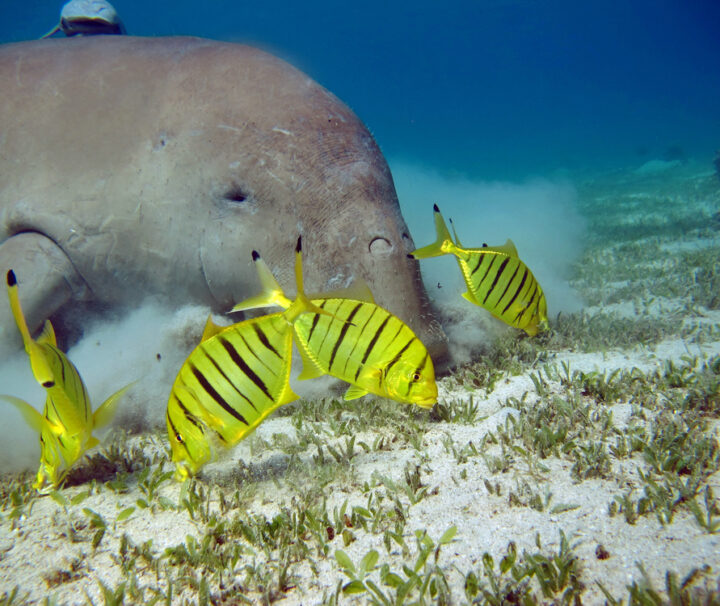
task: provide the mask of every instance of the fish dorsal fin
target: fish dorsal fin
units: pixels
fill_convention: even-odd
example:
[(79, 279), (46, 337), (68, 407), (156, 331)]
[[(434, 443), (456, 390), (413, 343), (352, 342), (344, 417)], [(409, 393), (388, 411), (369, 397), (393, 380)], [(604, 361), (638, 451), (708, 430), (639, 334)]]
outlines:
[(369, 393), (368, 391), (362, 388), (355, 385), (351, 385), (345, 393), (343, 398), (347, 401), (357, 399)]
[(279, 284), (266, 264), (257, 251), (253, 251), (252, 256), (261, 284), (262, 290), (261, 294), (249, 298), (237, 304), (232, 308), (231, 312), (235, 312), (245, 310), (276, 305), (286, 309), (291, 306), (291, 301), (285, 296)]
[(116, 411), (116, 407), (119, 400), (126, 391), (136, 383), (136, 381), (134, 381), (114, 393), (103, 402), (93, 414), (93, 429), (97, 429), (106, 426), (112, 419)]
[(54, 329), (50, 320), (46, 320), (44, 324), (43, 329), (40, 335), (37, 340), (37, 344), (42, 344), (46, 343), (57, 347), (57, 341)]
[(519, 258), (518, 252), (514, 244), (511, 239), (507, 239), (504, 245), (493, 247), (484, 247), (481, 252), (495, 252), (507, 255), (511, 257)]
[(201, 339), (201, 343), (215, 336), (227, 327), (220, 326), (214, 323), (212, 319), (212, 314), (209, 314), (203, 332)]
[(359, 278), (351, 283), (349, 287), (318, 293), (314, 293), (306, 296), (311, 300), (343, 298), (366, 302), (375, 303), (374, 297), (368, 284), (363, 279)]
[(453, 233), (454, 241), (454, 242), (458, 247), (462, 247), (462, 244), (461, 244), (455, 228), (454, 221), (453, 223), (452, 218), (448, 218), (451, 225)]

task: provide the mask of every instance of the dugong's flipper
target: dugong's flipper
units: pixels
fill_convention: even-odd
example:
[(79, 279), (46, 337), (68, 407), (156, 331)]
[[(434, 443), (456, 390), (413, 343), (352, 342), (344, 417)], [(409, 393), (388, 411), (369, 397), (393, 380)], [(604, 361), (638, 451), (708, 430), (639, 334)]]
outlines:
[(109, 34), (126, 34), (125, 28), (113, 6), (105, 0), (71, 0), (62, 7), (60, 23), (41, 38), (47, 38), (59, 31), (63, 31), (68, 37), (80, 34), (86, 35)]
[[(13, 269), (22, 288), (22, 303), (28, 326), (31, 332), (38, 328), (43, 322), (74, 295), (78, 295), (84, 287), (84, 282), (60, 247), (44, 235), (34, 232), (24, 232), (11, 237), (0, 244), (0, 272), (4, 277), (9, 269)], [(10, 307), (6, 302), (0, 302), (0, 356), (22, 346), (21, 336), (15, 328)]]

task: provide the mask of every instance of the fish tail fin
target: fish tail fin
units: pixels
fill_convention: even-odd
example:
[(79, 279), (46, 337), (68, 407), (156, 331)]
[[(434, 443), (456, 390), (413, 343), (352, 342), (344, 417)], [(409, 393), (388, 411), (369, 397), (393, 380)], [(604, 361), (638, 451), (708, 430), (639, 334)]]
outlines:
[(119, 400), (126, 391), (136, 383), (136, 380), (117, 391), (104, 401), (93, 414), (93, 429), (101, 428), (109, 423), (114, 416), (117, 404)]
[[(14, 272), (11, 268), (6, 274), (8, 295), (12, 313), (22, 338), (25, 349), (30, 359), (31, 368), (35, 378), (43, 387), (48, 388), (54, 386), (55, 382), (53, 373), (41, 349), (31, 336), (22, 309), (19, 298), (17, 280)], [(50, 342), (50, 338), (54, 339), (54, 332), (48, 321), (41, 337), (43, 343)]]
[(297, 288), (297, 294), (296, 298), (286, 310), (285, 315), (288, 322), (292, 324), (302, 313), (314, 313), (324, 315), (333, 316), (334, 315), (313, 304), (304, 292), (304, 281), (302, 267), (302, 237), (300, 236), (297, 241), (295, 253), (295, 276)]
[(285, 295), (281, 287), (266, 264), (257, 251), (253, 250), (252, 256), (262, 287), (262, 293), (258, 295), (244, 300), (234, 306), (230, 312), (234, 312), (276, 305), (286, 309), (290, 307), (291, 302)]
[(7, 273), (7, 288), (10, 305), (12, 313), (22, 337), (26, 350), (28, 350), (28, 343), (32, 340), (19, 300), (17, 280), (14, 272), (11, 268)]
[(436, 231), (436, 242), (418, 249), (408, 254), (413, 258), (418, 259), (440, 256), (452, 252), (451, 248), (454, 244), (451, 235), (436, 203), (433, 208), (434, 214), (434, 220)]

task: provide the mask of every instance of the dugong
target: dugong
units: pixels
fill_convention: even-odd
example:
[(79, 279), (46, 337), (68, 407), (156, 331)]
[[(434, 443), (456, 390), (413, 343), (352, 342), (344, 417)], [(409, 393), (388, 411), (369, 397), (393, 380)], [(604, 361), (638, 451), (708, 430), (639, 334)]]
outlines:
[(72, 0), (63, 6), (59, 23), (41, 38), (48, 38), (60, 30), (68, 36), (108, 34), (120, 35), (126, 33), (124, 26), (113, 6), (105, 0)]
[[(112, 306), (137, 304), (146, 295), (162, 296), (174, 304), (203, 303), (225, 313), (236, 301), (260, 291), (250, 253), (258, 249), (283, 286), (293, 288), (292, 253), (298, 235), (304, 236), (306, 292), (322, 292), (347, 286), (356, 278), (365, 279), (380, 304), (409, 324), (437, 361), (446, 353), (446, 338), (431, 309), (416, 262), (406, 257), (415, 247), (401, 214), (389, 168), (371, 134), (347, 106), (303, 73), (270, 54), (248, 46), (188, 37), (148, 38), (113, 36), (42, 40), (0, 45), (0, 275), (13, 268), (21, 285), (22, 302), (30, 327), (84, 299)], [(9, 307), (0, 305), (0, 342), (15, 337)]]

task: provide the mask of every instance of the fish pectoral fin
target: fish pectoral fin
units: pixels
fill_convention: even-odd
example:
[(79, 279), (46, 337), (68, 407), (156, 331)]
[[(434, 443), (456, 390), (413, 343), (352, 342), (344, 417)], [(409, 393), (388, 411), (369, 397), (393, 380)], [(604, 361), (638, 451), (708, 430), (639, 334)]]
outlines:
[(103, 427), (109, 423), (115, 414), (117, 403), (125, 392), (136, 383), (136, 380), (117, 391), (104, 401), (93, 414), (92, 420), (94, 429)]
[(298, 375), (298, 380), (306, 380), (316, 378), (327, 374), (320, 366), (316, 360), (315, 361), (301, 344), (296, 342), (301, 357), (303, 368), (302, 372)]
[(61, 427), (52, 424), (40, 413), (31, 405), (25, 401), (19, 398), (10, 395), (0, 394), (0, 398), (15, 406), (22, 415), (28, 425), (40, 434), (46, 429), (50, 429), (53, 433), (57, 435), (62, 431)]
[(43, 329), (40, 335), (37, 340), (37, 343), (40, 344), (46, 343), (57, 347), (57, 341), (54, 329), (50, 320), (46, 320), (44, 324)]
[(95, 436), (91, 436), (86, 445), (85, 450), (88, 450), (100, 444), (100, 441)]
[(348, 389), (344, 395), (345, 401), (357, 399), (369, 393), (368, 391), (360, 387), (353, 385), (351, 385)]

